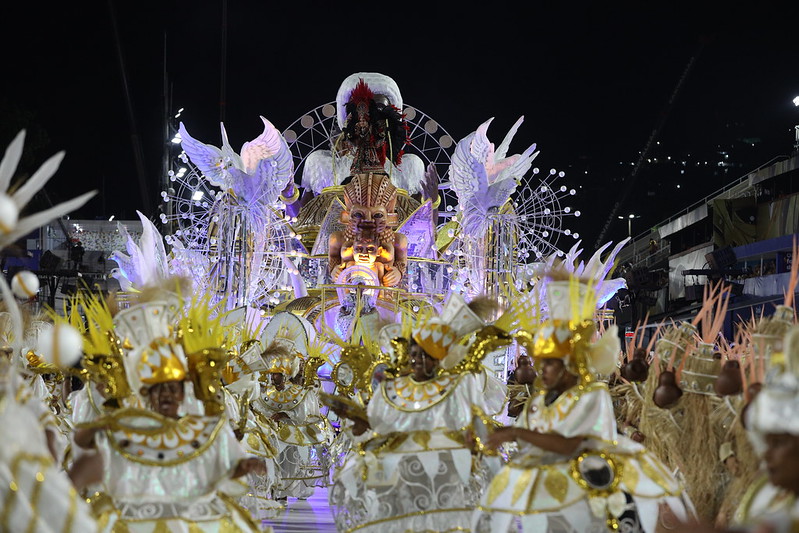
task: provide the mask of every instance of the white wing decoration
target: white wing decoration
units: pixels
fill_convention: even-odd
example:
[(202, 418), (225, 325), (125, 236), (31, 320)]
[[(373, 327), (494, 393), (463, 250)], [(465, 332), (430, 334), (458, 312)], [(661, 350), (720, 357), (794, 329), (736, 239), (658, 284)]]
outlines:
[(211, 145), (205, 144), (191, 137), (181, 121), (179, 128), (182, 147), (191, 161), (202, 173), (211, 184), (218, 187), (223, 187), (227, 175), (228, 167), (231, 163), (223, 154), (221, 149)]
[[(392, 182), (397, 187), (405, 190), (410, 194), (415, 194), (422, 191), (422, 182), (425, 176), (425, 164), (419, 156), (411, 153), (403, 154), (401, 165), (399, 167), (395, 166), (391, 171)], [(386, 167), (386, 171), (389, 172), (388, 168), (391, 163), (387, 160)]]
[(243, 169), (234, 167), (230, 169), (232, 180), (231, 186), (234, 192), (243, 203), (250, 204), (257, 202), (267, 205), (274, 204), (278, 199), (279, 194), (289, 183), (293, 176), (293, 157), (285, 140), (276, 128), (265, 118), (261, 117), (264, 124), (264, 132), (258, 137), (252, 141), (244, 143), (241, 152), (241, 160), (244, 165)]
[(238, 167), (243, 169), (247, 173), (252, 174), (261, 160), (274, 156), (283, 150), (285, 143), (282, 136), (272, 124), (262, 116), (260, 117), (264, 124), (264, 129), (263, 133), (251, 141), (244, 143), (241, 149), (241, 161), (243, 166)]
[(143, 232), (138, 244), (134, 242), (123, 226), (119, 225), (120, 231), (127, 237), (126, 244), (127, 254), (114, 250), (109, 257), (118, 264), (119, 270), (111, 274), (119, 281), (121, 286), (127, 286), (128, 281), (132, 289), (140, 289), (145, 286), (154, 285), (170, 277), (169, 261), (166, 253), (161, 234), (150, 221), (141, 212), (136, 211), (142, 223)]
[(464, 231), (470, 233), (479, 232), (486, 216), (507, 202), (526, 172), (530, 169), (532, 162), (538, 154), (535, 143), (522, 153), (505, 157), (511, 141), (523, 119), (521, 117), (506, 136), (496, 152), (487, 137), (487, 130), (493, 119), (486, 121), (474, 132), (459, 142), (453, 155), (450, 170), (450, 180), (464, 214)]
[(329, 150), (318, 150), (309, 154), (304, 163), (302, 178), (301, 183), (302, 187), (313, 192), (316, 195), (320, 194), (323, 189), (330, 186), (337, 185), (334, 179), (333, 161), (332, 152)]
[(276, 202), (281, 191), (286, 187), (293, 176), (293, 158), (285, 140), (279, 132), (268, 120), (261, 116), (264, 126), (264, 131), (260, 136), (243, 144), (240, 155), (235, 153), (229, 143), (225, 127), (221, 125), (223, 143), (221, 148), (202, 143), (189, 135), (182, 123), (180, 125), (181, 142), (184, 150), (191, 160), (205, 176), (212, 185), (226, 189), (231, 188), (242, 203), (250, 205), (255, 202), (270, 205)]
[[(301, 186), (317, 195), (321, 193), (324, 188), (341, 184), (345, 178), (351, 175), (351, 169), (353, 158), (350, 154), (335, 158), (335, 166), (331, 150), (317, 150), (308, 155), (304, 163)], [(406, 190), (410, 194), (415, 194), (421, 192), (421, 186), (425, 173), (425, 164), (416, 154), (403, 154), (402, 163), (399, 167), (387, 160), (384, 169), (391, 176), (392, 182), (396, 187)]]

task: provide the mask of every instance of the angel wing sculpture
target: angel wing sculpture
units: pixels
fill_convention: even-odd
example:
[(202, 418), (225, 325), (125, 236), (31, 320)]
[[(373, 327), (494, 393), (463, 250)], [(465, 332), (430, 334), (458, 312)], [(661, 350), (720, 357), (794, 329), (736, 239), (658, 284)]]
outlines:
[(473, 235), (483, 233), (489, 215), (495, 212), (507, 202), (515, 191), (519, 182), (530, 168), (537, 154), (534, 143), (521, 154), (507, 156), (508, 149), (515, 134), (523, 121), (522, 116), (514, 125), (496, 150), (493, 143), (489, 142), (487, 132), (493, 118), (485, 122), (474, 132), (466, 137), (458, 143), (452, 158), (449, 174), (451, 185), (458, 198), (463, 218), (461, 226), (463, 232)]
[(228, 142), (225, 127), (221, 125), (223, 143), (221, 148), (203, 143), (190, 136), (182, 122), (180, 126), (181, 145), (191, 161), (195, 164), (212, 185), (233, 191), (240, 202), (247, 205), (259, 204), (271, 205), (277, 202), (279, 195), (289, 184), (293, 176), (293, 161), (291, 153), (285, 140), (278, 130), (265, 118), (261, 116), (264, 126), (263, 133), (251, 141), (244, 143), (239, 154), (235, 153)]
[[(207, 232), (190, 229), (178, 238), (172, 237), (173, 251), (177, 249), (182, 257), (198, 256), (210, 264), (206, 274), (191, 268), (196, 283), (201, 286), (211, 286), (232, 307), (261, 303), (275, 296), (269, 292), (289, 282), (288, 277), (296, 268), (286, 269), (286, 255), (295, 250), (294, 232), (283, 217), (281, 194), (293, 185), (293, 158), (287, 143), (278, 130), (265, 117), (260, 117), (264, 126), (263, 132), (253, 140), (244, 143), (238, 154), (231, 147), (222, 124), (222, 146), (218, 147), (202, 143), (190, 135), (183, 124), (179, 125), (182, 146), (187, 156), (210, 184), (220, 189), (208, 213), (206, 222)], [(184, 266), (189, 266), (190, 261), (181, 260)]]

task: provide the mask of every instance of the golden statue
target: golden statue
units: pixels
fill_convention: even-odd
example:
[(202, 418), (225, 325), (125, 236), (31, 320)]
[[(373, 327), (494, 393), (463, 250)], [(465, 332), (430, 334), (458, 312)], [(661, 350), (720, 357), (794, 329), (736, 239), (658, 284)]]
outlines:
[(344, 230), (330, 234), (328, 254), (329, 262), (328, 269), (334, 279), (347, 267), (357, 263), (366, 265), (375, 272), (382, 286), (397, 286), (405, 275), (407, 256), (407, 239), (405, 235), (395, 232), (392, 227), (398, 222), (395, 210), (397, 190), (386, 174), (371, 173), (354, 175), (351, 181), (344, 186), (344, 198), (345, 208), (341, 216), (341, 222), (346, 225)]

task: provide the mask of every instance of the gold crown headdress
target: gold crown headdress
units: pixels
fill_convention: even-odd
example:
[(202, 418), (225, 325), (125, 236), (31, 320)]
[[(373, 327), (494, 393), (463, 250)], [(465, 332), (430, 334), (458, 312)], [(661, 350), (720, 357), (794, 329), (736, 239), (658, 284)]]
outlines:
[(142, 394), (146, 388), (161, 383), (173, 381), (186, 381), (188, 374), (188, 366), (183, 348), (174, 337), (175, 326), (180, 308), (180, 302), (178, 296), (161, 294), (161, 299), (141, 302), (119, 312), (113, 318), (115, 334), (126, 351), (124, 364), (127, 369), (127, 375), (130, 387), (134, 392)]
[(595, 374), (608, 374), (615, 369), (621, 347), (617, 334), (619, 329), (614, 325), (607, 329), (599, 340), (594, 341), (597, 328), (594, 319), (597, 302), (595, 288), (599, 282), (591, 278), (583, 279), (565, 269), (555, 267), (546, 274), (550, 280), (546, 286), (546, 297), (549, 315), (533, 336), (531, 355), (535, 359), (563, 359), (568, 369), (585, 382), (593, 381)]
[(188, 366), (183, 348), (172, 339), (161, 337), (152, 340), (150, 344), (139, 351), (137, 361), (137, 369), (141, 383), (147, 386), (168, 382), (187, 380)]

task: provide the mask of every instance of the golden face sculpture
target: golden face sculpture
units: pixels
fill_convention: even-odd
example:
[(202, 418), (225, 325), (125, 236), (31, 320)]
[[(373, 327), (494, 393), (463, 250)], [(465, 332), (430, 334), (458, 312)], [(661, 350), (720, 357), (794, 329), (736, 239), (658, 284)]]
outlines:
[(352, 179), (344, 188), (344, 201), (346, 209), (342, 212), (341, 221), (348, 226), (353, 233), (357, 233), (362, 229), (373, 229), (379, 233), (389, 226), (396, 224), (396, 215), (394, 211), (396, 203), (396, 188), (385, 174), (369, 174), (354, 175)]
[(377, 259), (379, 255), (379, 244), (376, 239), (360, 239), (357, 236), (353, 246), (353, 258), (356, 264), (371, 267)]

